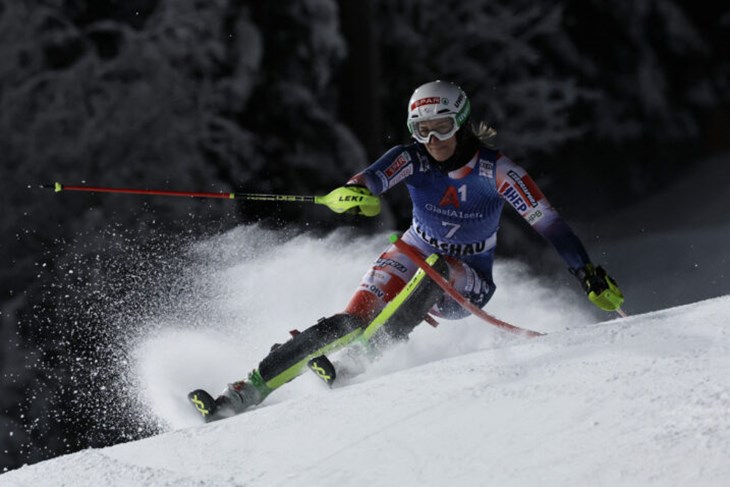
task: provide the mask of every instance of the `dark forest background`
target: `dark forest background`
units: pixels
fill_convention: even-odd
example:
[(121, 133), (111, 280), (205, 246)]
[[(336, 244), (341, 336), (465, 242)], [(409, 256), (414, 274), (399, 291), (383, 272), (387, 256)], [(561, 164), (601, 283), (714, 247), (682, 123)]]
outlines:
[[(346, 225), (359, 232), (408, 226), (411, 206), (404, 191), (387, 196), (383, 217), (367, 221), (313, 207), (87, 194), (57, 194), (37, 187), (50, 182), (162, 189), (322, 194), (340, 185), (391, 146), (408, 140), (405, 122), (406, 101), (415, 87), (433, 79), (455, 80), (471, 95), (474, 117), (497, 127), (501, 149), (529, 170), (561, 213), (578, 226), (638, 203), (692, 170), (695, 162), (730, 149), (730, 6), (725, 2), (683, 2), (668, 0), (394, 0), (257, 2), (238, 0), (0, 0), (0, 166), (2, 170), (0, 263), (0, 471), (90, 446), (98, 447), (153, 434), (156, 428), (143, 421), (114, 421), (104, 404), (120, 398), (101, 389), (95, 402), (77, 391), (115, 382), (106, 365), (125, 358), (115, 354), (111, 336), (100, 325), (112, 310), (123, 310), (131, 321), (147, 312), (128, 290), (147, 280), (168, 296), (183, 278), (185, 243), (249, 222), (293, 231), (323, 231)], [(514, 255), (527, 251), (524, 234), (512, 239), (507, 219), (500, 252)], [(125, 259), (131, 252), (146, 258)]]

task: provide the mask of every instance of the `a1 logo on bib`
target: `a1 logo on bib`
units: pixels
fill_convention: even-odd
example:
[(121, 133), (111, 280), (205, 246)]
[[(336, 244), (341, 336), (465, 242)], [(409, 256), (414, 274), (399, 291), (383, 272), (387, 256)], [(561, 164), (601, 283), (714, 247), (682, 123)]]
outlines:
[(467, 186), (463, 185), (458, 189), (451, 185), (447, 188), (438, 205), (443, 208), (444, 207), (451, 205), (458, 209), (461, 201), (466, 201), (466, 187)]

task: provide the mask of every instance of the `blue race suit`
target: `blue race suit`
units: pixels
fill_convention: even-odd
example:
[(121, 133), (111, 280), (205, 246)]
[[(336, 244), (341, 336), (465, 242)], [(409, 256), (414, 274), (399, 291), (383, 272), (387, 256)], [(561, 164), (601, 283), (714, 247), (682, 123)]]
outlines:
[[(380, 195), (400, 183), (406, 183), (413, 205), (413, 221), (403, 239), (416, 248), (425, 256), (436, 253), (446, 256), (450, 269), (450, 278), (455, 288), (481, 308), (490, 299), (495, 289), (492, 277), (492, 268), (501, 212), (506, 201), (541, 235), (551, 243), (570, 269), (578, 269), (589, 263), (589, 258), (579, 239), (551, 205), (525, 170), (498, 151), (481, 146), (469, 162), (460, 168), (447, 173), (436, 168), (429, 160), (422, 145), (414, 144), (394, 146), (369, 167), (352, 178), (348, 183), (365, 185), (373, 194)], [(417, 270), (417, 266), (392, 245), (382, 254), (364, 277), (357, 291), (345, 311), (367, 319), (375, 315), (394, 297)], [(437, 315), (449, 318), (460, 318), (468, 314), (446, 297), (433, 311)]]
[[(496, 290), (492, 278), (492, 267), (501, 211), (507, 201), (533, 228), (550, 242), (571, 269), (581, 268), (589, 262), (585, 249), (524, 170), (499, 152), (482, 146), (465, 165), (447, 174), (432, 165), (422, 145), (414, 144), (394, 147), (368, 168), (351, 179), (349, 183), (365, 185), (373, 194), (380, 195), (401, 182), (406, 184), (413, 203), (413, 223), (402, 238), (424, 256), (434, 253), (442, 254), (447, 265), (449, 279), (454, 287), (477, 306), (484, 306)], [(307, 361), (329, 347), (344, 346), (358, 328), (364, 330), (371, 321), (400, 291), (417, 271), (417, 266), (395, 246), (389, 246), (364, 277), (343, 313), (322, 320), (283, 344), (274, 347), (248, 379), (230, 385), (223, 395), (236, 413), (260, 402), (271, 392), (305, 370)], [(449, 298), (444, 295), (429, 312), (445, 318), (460, 318), (469, 314)], [(408, 332), (412, 325), (403, 321), (399, 324)], [(431, 301), (426, 301), (423, 306), (431, 306)]]

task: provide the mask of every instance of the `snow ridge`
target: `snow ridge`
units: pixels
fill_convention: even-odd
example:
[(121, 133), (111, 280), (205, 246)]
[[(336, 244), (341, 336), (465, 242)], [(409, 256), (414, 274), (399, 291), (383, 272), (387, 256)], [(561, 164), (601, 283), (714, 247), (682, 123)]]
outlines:
[[(208, 425), (187, 425), (152, 438), (98, 450), (87, 450), (0, 475), (0, 485), (316, 485), (561, 485), (722, 486), (730, 481), (730, 338), (724, 319), (730, 306), (730, 298), (724, 297), (667, 310), (554, 332), (540, 338), (522, 339), (482, 325), (480, 343), (472, 350), (404, 365), (402, 356), (419, 357), (418, 338), (427, 341), (441, 330), (419, 329), (420, 336), (386, 354), (364, 377), (348, 386), (329, 390), (308, 374), (272, 395), (261, 407), (243, 415)], [(449, 332), (474, 337), (477, 329), (467, 320), (458, 324), (441, 325)]]

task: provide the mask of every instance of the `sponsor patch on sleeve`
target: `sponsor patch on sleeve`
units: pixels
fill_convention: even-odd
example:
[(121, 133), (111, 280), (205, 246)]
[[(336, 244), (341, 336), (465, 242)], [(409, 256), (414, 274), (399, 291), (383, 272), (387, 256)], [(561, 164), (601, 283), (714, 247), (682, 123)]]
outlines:
[(406, 152), (402, 152), (384, 171), (385, 176), (389, 179), (391, 179), (404, 167), (411, 161), (410, 155)]
[(414, 173), (414, 169), (412, 165), (408, 165), (405, 169), (401, 170), (396, 176), (391, 179), (389, 183), (391, 187), (397, 184), (404, 179)]
[(531, 190), (527, 182), (516, 172), (512, 170), (508, 170), (508, 175), (512, 180), (515, 184), (524, 200), (528, 202), (532, 208), (537, 207), (539, 195), (536, 197)]
[(528, 207), (525, 201), (515, 187), (507, 182), (506, 182), (499, 188), (499, 192), (509, 204), (513, 206), (520, 214), (524, 214), (528, 209)]
[(488, 160), (480, 159), (479, 162), (479, 175), (483, 177), (494, 178), (494, 163)]

